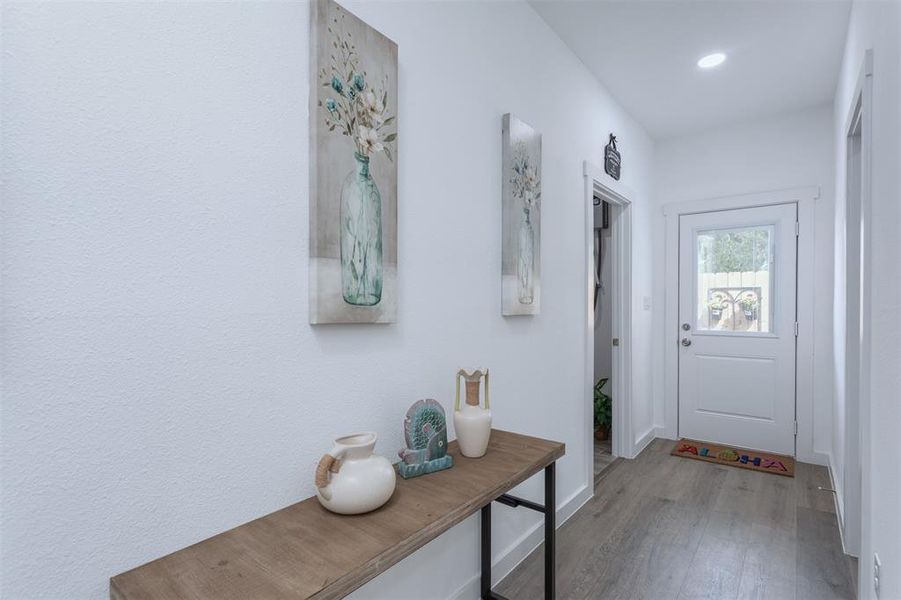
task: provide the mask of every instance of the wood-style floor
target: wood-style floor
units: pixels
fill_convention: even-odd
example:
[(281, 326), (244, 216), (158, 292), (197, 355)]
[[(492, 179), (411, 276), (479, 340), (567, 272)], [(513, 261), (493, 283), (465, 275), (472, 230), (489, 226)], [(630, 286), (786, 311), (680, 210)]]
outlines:
[[(561, 600), (597, 599), (650, 600), (707, 598), (712, 599), (821, 600), (854, 598), (850, 560), (842, 553), (831, 493), (817, 490), (817, 486), (830, 487), (825, 468), (798, 463), (795, 479), (669, 456), (673, 441), (655, 440), (637, 459), (619, 461), (602, 473), (593, 498), (566, 522), (557, 532), (557, 598)], [(539, 547), (494, 589), (503, 596), (520, 600), (543, 598), (543, 547)]]
[(616, 461), (612, 453), (612, 443), (610, 439), (602, 441), (594, 440), (594, 470), (595, 482), (599, 481), (599, 477), (604, 470)]

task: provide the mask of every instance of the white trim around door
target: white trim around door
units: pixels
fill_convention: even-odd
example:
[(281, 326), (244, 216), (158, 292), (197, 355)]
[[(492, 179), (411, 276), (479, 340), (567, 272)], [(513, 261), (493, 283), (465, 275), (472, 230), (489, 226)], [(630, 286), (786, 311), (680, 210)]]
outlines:
[(585, 459), (587, 481), (594, 482), (593, 426), (594, 340), (595, 331), (594, 316), (594, 211), (593, 200), (596, 195), (615, 206), (619, 212), (613, 223), (613, 243), (610, 252), (613, 285), (612, 304), (612, 335), (620, 341), (612, 354), (612, 386), (613, 408), (612, 449), (614, 456), (634, 458), (637, 446), (631, 416), (632, 381), (631, 328), (632, 268), (631, 264), (632, 226), (631, 200), (634, 196), (629, 188), (610, 179), (603, 171), (586, 160), (583, 164), (584, 188), (584, 302), (585, 317), (584, 330), (585, 363), (584, 368), (584, 429), (586, 454)]
[(798, 205), (797, 304), (798, 334), (797, 339), (796, 388), (796, 412), (797, 430), (795, 456), (800, 461), (824, 465), (825, 457), (814, 452), (813, 444), (813, 389), (814, 239), (814, 205), (820, 194), (818, 186), (806, 187), (669, 204), (664, 205), (663, 212), (666, 220), (665, 295), (664, 386), (664, 418), (663, 437), (678, 439), (678, 366), (680, 333), (679, 322), (679, 226), (680, 216), (706, 212), (794, 203)]
[[(870, 303), (872, 281), (870, 248), (871, 214), (871, 196), (873, 51), (866, 50), (844, 124), (845, 144), (844, 228), (843, 237), (845, 260), (843, 265), (837, 265), (844, 273), (844, 306), (837, 305), (835, 317), (841, 326), (836, 334), (844, 333), (844, 371), (843, 375), (844, 429), (842, 448), (833, 448), (833, 452), (843, 454), (843, 472), (835, 474), (835, 456), (831, 457), (829, 468), (832, 472), (839, 528), (845, 554), (860, 557), (863, 518), (865, 513), (864, 491), (869, 488), (871, 459), (867, 442), (870, 438), (870, 394), (867, 374), (870, 369), (869, 343), (870, 329), (861, 325), (871, 322)], [(865, 597), (869, 584), (866, 577), (860, 577), (858, 597)], [(863, 573), (864, 564), (861, 560), (860, 568)]]

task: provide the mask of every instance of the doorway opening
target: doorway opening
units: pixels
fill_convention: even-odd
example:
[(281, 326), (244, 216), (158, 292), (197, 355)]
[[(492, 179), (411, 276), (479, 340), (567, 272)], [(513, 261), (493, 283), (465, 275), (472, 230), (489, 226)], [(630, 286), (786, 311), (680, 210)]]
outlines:
[(796, 203), (751, 207), (680, 215), (678, 287), (679, 291), (679, 437), (795, 456), (797, 313), (796, 309), (797, 239), (799, 230)]
[(815, 186), (667, 204), (663, 207), (666, 221), (664, 400), (664, 438), (687, 437), (794, 456), (799, 462), (822, 463), (813, 446), (814, 404), (813, 381), (814, 241), (814, 208), (820, 189)]
[[(609, 440), (600, 440), (600, 466), (608, 467), (619, 457), (631, 458), (635, 456), (635, 443), (631, 422), (631, 205), (632, 192), (626, 186), (614, 181), (604, 171), (587, 162), (583, 163), (585, 226), (585, 355), (584, 376), (585, 404), (585, 462), (588, 481), (595, 481), (595, 388), (601, 378), (609, 380), (599, 390), (610, 399), (609, 414), (601, 420), (609, 424)], [(603, 345), (610, 353), (596, 352), (598, 345)], [(601, 361), (601, 368), (596, 361), (596, 353)]]
[(618, 342), (613, 335), (613, 320), (612, 300), (614, 283), (610, 255), (615, 242), (613, 223), (622, 209), (602, 199), (598, 194), (593, 197), (593, 209), (594, 279), (594, 367), (593, 371), (594, 461), (594, 478), (596, 482), (602, 472), (613, 463), (612, 436), (613, 427), (612, 412), (612, 391), (613, 348)]

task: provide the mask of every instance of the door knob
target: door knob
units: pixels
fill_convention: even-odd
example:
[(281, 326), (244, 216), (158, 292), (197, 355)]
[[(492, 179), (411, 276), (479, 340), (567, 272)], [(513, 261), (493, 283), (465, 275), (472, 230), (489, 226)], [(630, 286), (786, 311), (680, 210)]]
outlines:
[(690, 339), (688, 338), (682, 338), (681, 343), (681, 345), (687, 347), (691, 345), (692, 343)]

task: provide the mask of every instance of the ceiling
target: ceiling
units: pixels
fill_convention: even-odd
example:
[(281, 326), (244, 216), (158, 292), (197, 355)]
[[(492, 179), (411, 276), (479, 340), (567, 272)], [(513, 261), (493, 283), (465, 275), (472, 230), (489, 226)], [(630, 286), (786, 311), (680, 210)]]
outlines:
[[(832, 102), (844, 47), (851, 1), (845, 0), (531, 0), (532, 6), (615, 98), (657, 140), (766, 115), (783, 113)], [(725, 52), (728, 60), (720, 66), (706, 71), (697, 67), (698, 58), (714, 52)]]

